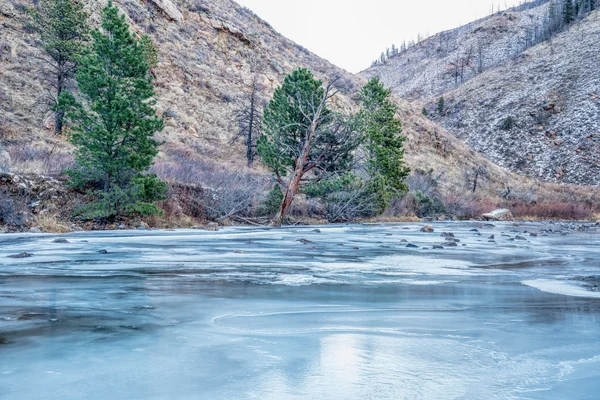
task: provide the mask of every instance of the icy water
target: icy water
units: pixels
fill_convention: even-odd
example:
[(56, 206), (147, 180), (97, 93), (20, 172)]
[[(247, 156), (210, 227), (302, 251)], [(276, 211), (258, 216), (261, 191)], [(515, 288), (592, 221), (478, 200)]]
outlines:
[[(319, 227), (272, 229), (226, 228), (217, 233), (197, 231), (144, 231), (96, 232), (61, 235), (10, 234), (0, 236), (0, 399), (30, 400), (105, 399), (117, 400), (258, 399), (262, 400), (323, 399), (600, 399), (600, 230), (572, 231), (555, 224), (497, 224), (493, 227), (472, 223), (434, 224), (435, 233), (421, 233), (417, 224), (366, 226), (359, 225)], [(440, 231), (452, 232), (460, 241), (457, 246), (432, 250), (432, 245), (442, 243)], [(6, 256), (24, 251), (35, 254), (31, 258), (13, 259)], [(71, 243), (53, 243), (57, 237), (65, 238)], [(538, 231), (537, 238), (523, 231)], [(517, 233), (527, 240), (514, 240)]]

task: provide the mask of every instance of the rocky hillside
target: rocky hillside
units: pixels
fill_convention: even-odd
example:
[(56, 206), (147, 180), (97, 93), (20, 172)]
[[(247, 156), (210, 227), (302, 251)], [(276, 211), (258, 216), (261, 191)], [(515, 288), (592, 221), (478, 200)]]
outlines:
[[(282, 36), (250, 11), (229, 0), (182, 0), (172, 3), (168, 0), (147, 1), (129, 0), (116, 2), (126, 15), (135, 31), (149, 34), (156, 43), (159, 53), (159, 64), (155, 71), (159, 112), (167, 118), (167, 127), (160, 135), (164, 142), (159, 163), (169, 163), (181, 156), (213, 161), (232, 166), (244, 165), (243, 148), (230, 144), (236, 129), (234, 112), (251, 81), (251, 66), (259, 62), (262, 66), (260, 74), (263, 102), (267, 99), (286, 74), (297, 67), (309, 67), (324, 81), (340, 76), (337, 108), (352, 109), (351, 97), (366, 80), (338, 68)], [(0, 23), (2, 27), (0, 62), (0, 87), (1, 133), (10, 161), (6, 161), (14, 172), (52, 174), (61, 170), (70, 160), (70, 149), (64, 138), (53, 136), (51, 112), (43, 98), (49, 84), (43, 79), (38, 38), (26, 28), (25, 8), (31, 5), (23, 0), (0, 0)], [(401, 113), (408, 137), (408, 160), (412, 167), (447, 172), (448, 180), (460, 179), (466, 169), (490, 163), (468, 149), (438, 126), (413, 110), (408, 103), (401, 102)], [(89, 0), (85, 3), (91, 12), (92, 20), (97, 23), (99, 9), (104, 5), (103, 1)], [(496, 171), (498, 183), (509, 178), (506, 172), (490, 164), (490, 170)]]
[[(365, 71), (364, 76), (380, 75), (397, 95), (413, 100), (416, 107), (425, 106), (430, 116), (476, 151), (480, 152), (498, 164), (519, 173), (550, 182), (592, 185), (600, 185), (600, 75), (597, 68), (600, 60), (597, 44), (600, 37), (600, 13), (596, 11), (551, 39), (524, 50), (528, 35), (547, 11), (547, 3), (531, 9), (506, 12), (478, 21), (456, 30), (437, 35), (380, 65)], [(437, 111), (437, 99), (443, 94), (446, 106), (441, 116)], [(479, 70), (479, 50), (482, 44), (484, 67)], [(452, 38), (446, 53), (443, 38)], [(471, 60), (467, 63), (464, 55), (470, 53)], [(455, 66), (459, 68), (457, 77)]]
[(420, 42), (397, 55), (364, 71), (361, 75), (367, 77), (380, 76), (386, 85), (394, 89), (394, 93), (403, 98), (412, 101), (438, 96), (486, 70), (490, 69), (518, 56), (543, 34), (543, 27), (548, 15), (548, 1), (539, 0), (527, 7), (516, 8), (478, 20), (452, 30), (441, 32)]
[[(350, 110), (354, 108), (352, 97), (365, 81), (365, 77), (352, 75), (322, 59), (274, 31), (271, 26), (248, 10), (229, 0), (127, 0), (115, 2), (126, 15), (134, 31), (150, 35), (158, 47), (159, 63), (153, 72), (156, 78), (158, 110), (168, 121), (159, 139), (164, 141), (155, 170), (165, 179), (174, 182), (206, 184), (194, 181), (199, 175), (197, 168), (212, 168), (260, 175), (265, 173), (258, 164), (251, 172), (245, 169), (244, 149), (240, 143), (231, 143), (236, 131), (235, 111), (249, 89), (254, 67), (259, 64), (262, 102), (266, 101), (285, 75), (298, 67), (308, 67), (323, 81), (341, 77), (337, 84), (341, 94), (336, 98), (336, 108)], [(49, 87), (44, 77), (38, 38), (27, 28), (26, 9), (32, 5), (25, 0), (0, 0), (0, 131), (3, 148), (0, 159), (3, 168), (24, 176), (39, 175), (57, 176), (72, 161), (71, 150), (66, 138), (53, 135), (52, 115), (44, 95)], [(470, 184), (468, 176), (478, 169), (486, 170), (486, 183), (480, 185), (478, 196), (491, 199), (501, 198), (500, 193), (524, 194), (528, 199), (590, 199), (590, 193), (578, 188), (559, 188), (516, 175), (493, 163), (444, 130), (438, 123), (422, 116), (420, 108), (398, 99), (407, 141), (407, 163), (415, 170), (433, 170), (442, 183), (444, 192), (460, 196)], [(99, 11), (105, 3), (99, 0), (84, 0), (94, 25), (98, 23)], [(47, 199), (41, 199), (40, 213), (46, 210)]]

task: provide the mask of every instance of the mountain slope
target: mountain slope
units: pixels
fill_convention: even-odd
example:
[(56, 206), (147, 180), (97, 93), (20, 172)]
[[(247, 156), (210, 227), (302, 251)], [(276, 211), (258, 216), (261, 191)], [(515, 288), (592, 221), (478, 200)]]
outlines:
[[(252, 75), (251, 68), (258, 59), (263, 66), (260, 75), (262, 90), (261, 97), (264, 103), (287, 74), (297, 67), (309, 67), (320, 79), (329, 80), (339, 76), (339, 92), (334, 107), (347, 110), (356, 109), (352, 97), (367, 80), (338, 68), (280, 35), (253, 13), (230, 0), (177, 1), (159, 0), (144, 2), (140, 0), (115, 1), (126, 15), (134, 31), (149, 34), (158, 48), (159, 63), (155, 70), (158, 112), (166, 118), (166, 127), (158, 138), (164, 142), (157, 163), (164, 179), (176, 182), (182, 177), (168, 174), (187, 160), (196, 160), (213, 164), (224, 170), (246, 172), (244, 150), (240, 143), (231, 143), (236, 131), (235, 111), (248, 88)], [(16, 173), (59, 174), (71, 161), (71, 149), (65, 138), (57, 137), (52, 133), (51, 114), (43, 96), (48, 86), (41, 71), (40, 50), (36, 35), (26, 28), (24, 0), (0, 0), (0, 125), (5, 153), (1, 159), (11, 158), (7, 165)], [(509, 172), (469, 148), (434, 121), (424, 117), (419, 109), (398, 99), (405, 132), (408, 138), (406, 152), (407, 163), (414, 170), (433, 170), (441, 179), (444, 191), (464, 198), (469, 182), (465, 177), (477, 169), (485, 169), (489, 177), (476, 195), (494, 202), (510, 186), (513, 193), (535, 193), (538, 199), (558, 198), (565, 201), (590, 197), (584, 189), (576, 188), (566, 189), (542, 184)], [(95, 25), (98, 21), (99, 11), (105, 3), (97, 0), (85, 0)], [(251, 172), (255, 174), (266, 174), (258, 164)]]
[[(600, 37), (600, 15), (597, 10), (553, 38), (523, 51), (527, 38), (547, 13), (547, 3), (526, 10), (505, 12), (480, 20), (461, 28), (434, 36), (381, 65), (373, 67), (361, 74), (366, 77), (380, 75), (387, 84), (394, 88), (394, 93), (415, 102), (416, 106), (425, 106), (432, 118), (469, 145), (500, 165), (522, 174), (552, 182), (592, 185), (600, 185), (599, 153), (600, 139), (600, 74), (596, 71), (600, 60), (597, 44)], [(447, 104), (442, 117), (437, 114), (436, 105), (438, 98), (443, 95)], [(442, 38), (451, 38), (448, 51), (441, 50)], [(482, 45), (485, 65), (479, 70), (479, 49)], [(456, 75), (455, 65), (464, 66), (464, 76)], [(470, 52), (471, 61), (467, 64), (464, 56)]]

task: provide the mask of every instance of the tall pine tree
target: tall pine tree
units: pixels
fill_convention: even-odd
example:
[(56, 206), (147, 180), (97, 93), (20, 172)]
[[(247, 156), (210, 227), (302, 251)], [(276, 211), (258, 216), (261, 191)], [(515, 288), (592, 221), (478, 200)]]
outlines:
[(93, 40), (90, 51), (82, 58), (76, 76), (82, 102), (69, 95), (62, 95), (62, 103), (69, 106), (69, 116), (73, 123), (72, 143), (77, 147), (76, 154), (77, 169), (70, 171), (72, 185), (90, 189), (97, 200), (85, 209), (87, 216), (95, 218), (110, 218), (125, 213), (159, 213), (154, 201), (164, 197), (167, 186), (152, 175), (143, 174), (151, 165), (158, 152), (158, 143), (152, 136), (163, 128), (163, 120), (157, 117), (154, 108), (154, 87), (149, 69), (156, 60), (156, 51), (148, 37), (137, 38), (130, 32), (124, 16), (110, 2), (102, 11), (101, 29), (90, 32)]
[(565, 25), (569, 25), (574, 21), (576, 16), (575, 9), (574, 5), (572, 0), (564, 0), (563, 9), (563, 13), (564, 23)]
[(83, 53), (84, 43), (88, 38), (89, 28), (87, 24), (88, 15), (83, 8), (83, 3), (72, 0), (41, 0), (38, 8), (31, 11), (31, 26), (39, 34), (45, 54), (42, 58), (44, 62), (43, 74), (49, 81), (53, 89), (51, 99), (52, 107), (55, 113), (55, 132), (60, 135), (63, 130), (64, 109), (59, 105), (59, 99), (64, 91), (68, 91), (72, 85), (72, 80), (77, 67), (77, 60)]
[(379, 78), (374, 77), (360, 90), (359, 101), (361, 105), (360, 117), (363, 122), (363, 131), (368, 158), (367, 167), (371, 176), (372, 187), (375, 192), (378, 205), (378, 212), (383, 212), (388, 205), (390, 200), (394, 195), (398, 195), (407, 190), (405, 180), (411, 170), (404, 165), (404, 143), (406, 139), (402, 134), (402, 123), (396, 116), (399, 107), (391, 101), (391, 90), (385, 88)]

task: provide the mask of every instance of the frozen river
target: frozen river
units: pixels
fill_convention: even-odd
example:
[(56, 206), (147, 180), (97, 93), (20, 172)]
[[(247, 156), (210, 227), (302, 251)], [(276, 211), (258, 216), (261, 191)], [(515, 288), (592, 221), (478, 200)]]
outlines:
[[(434, 224), (435, 233), (422, 233), (418, 224), (363, 226), (297, 227), (280, 229), (226, 228), (214, 233), (194, 230), (94, 232), (60, 235), (8, 234), (0, 236), (0, 399), (21, 400), (189, 400), (241, 400), (498, 399), (600, 399), (600, 229), (577, 231), (555, 224), (497, 224), (488, 227), (476, 222)], [(458, 246), (432, 249), (445, 241), (439, 233), (453, 232)], [(34, 256), (15, 260), (6, 256), (24, 251)], [(67, 239), (69, 243), (54, 243), (57, 238)]]

